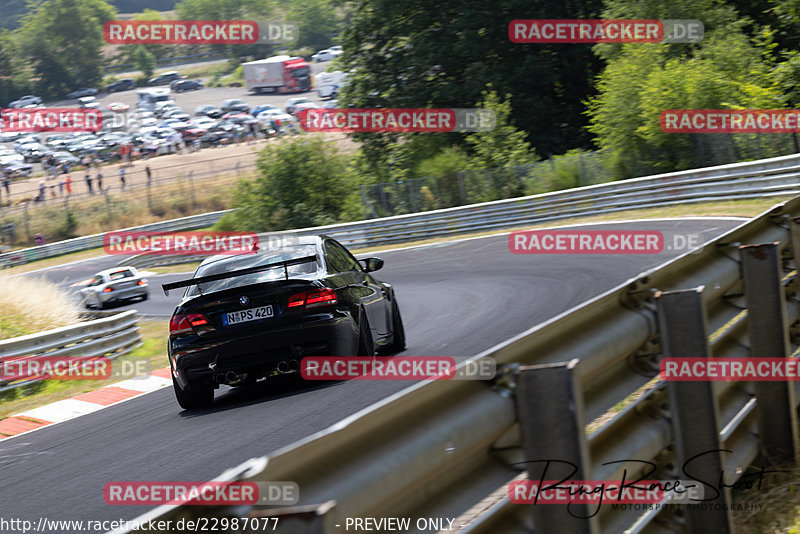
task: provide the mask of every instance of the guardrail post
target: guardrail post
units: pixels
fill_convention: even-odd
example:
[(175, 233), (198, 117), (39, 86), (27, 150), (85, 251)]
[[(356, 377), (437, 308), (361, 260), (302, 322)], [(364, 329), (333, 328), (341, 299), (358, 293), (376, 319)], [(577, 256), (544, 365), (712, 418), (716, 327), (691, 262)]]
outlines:
[(795, 267), (796, 269), (800, 269), (800, 217), (794, 217), (789, 219), (790, 228), (792, 251)]
[[(516, 401), (529, 480), (561, 480), (568, 477), (572, 480), (591, 480), (589, 454), (585, 431), (582, 393), (574, 372), (578, 359), (569, 362), (521, 367), (518, 372)], [(562, 505), (556, 504), (532, 504), (533, 524), (537, 532), (566, 532), (578, 534), (596, 534), (600, 532), (596, 516), (589, 518), (592, 512), (587, 504)]]
[[(774, 243), (740, 246), (746, 303), (748, 311), (748, 320), (751, 357), (787, 358), (790, 354), (784, 294), (781, 282), (778, 245)], [(757, 401), (756, 408), (759, 436), (763, 454), (773, 463), (796, 461), (798, 449), (798, 425), (793, 384), (788, 381), (755, 381), (754, 385)]]
[[(719, 413), (711, 381), (668, 381), (669, 408), (678, 465), (682, 468), (695, 456), (703, 454), (703, 462), (694, 461), (691, 465), (692, 476), (698, 480), (717, 480), (724, 471), (724, 463), (721, 453), (709, 453), (721, 449), (719, 437)], [(662, 358), (685, 357), (709, 358), (706, 314), (701, 296), (703, 287), (689, 290), (662, 292), (656, 293), (659, 329), (662, 348)], [(719, 506), (720, 510), (707, 510), (689, 507), (686, 511), (686, 532), (690, 534), (726, 533), (732, 532), (731, 516), (725, 506)], [(703, 502), (706, 504), (727, 504), (730, 500), (730, 488), (723, 488), (716, 499)]]

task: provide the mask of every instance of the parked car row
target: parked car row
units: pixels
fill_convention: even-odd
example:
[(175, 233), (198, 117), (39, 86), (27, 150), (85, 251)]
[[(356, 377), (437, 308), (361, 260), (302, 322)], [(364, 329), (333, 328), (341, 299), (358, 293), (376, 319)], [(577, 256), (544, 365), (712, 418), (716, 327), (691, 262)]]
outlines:
[[(204, 87), (203, 83), (198, 80), (192, 80), (188, 79), (177, 71), (169, 71), (152, 78), (148, 82), (149, 86), (169, 85), (172, 90), (179, 92), (202, 89)], [(107, 85), (104, 90), (107, 94), (135, 89), (137, 87), (134, 79), (130, 78), (122, 78)], [(42, 105), (42, 98), (35, 95), (25, 95), (7, 105), (10, 108), (22, 108)], [(96, 97), (100, 92), (98, 88), (83, 87), (65, 94), (67, 99), (80, 100), (87, 97)]]
[[(143, 154), (161, 154), (173, 151), (179, 143), (200, 148), (230, 143), (257, 130), (272, 135), (288, 129), (296, 132), (297, 120), (294, 114), (303, 109), (321, 107), (303, 96), (287, 99), (284, 110), (269, 104), (252, 106), (240, 99), (229, 99), (222, 102), (219, 107), (207, 105), (197, 107), (192, 116), (169, 98), (152, 102), (146, 109), (138, 107), (129, 113), (130, 106), (119, 102), (108, 103), (101, 111), (104, 117), (104, 128), (98, 133), (38, 133), (0, 132), (0, 171), (25, 176), (32, 172), (32, 164), (39, 163), (46, 169), (63, 164), (73, 168), (81, 165), (82, 160), (87, 156), (96, 161), (115, 161), (122, 157), (122, 147), (127, 146)], [(80, 97), (81, 106), (99, 108), (99, 104), (93, 96)], [(169, 89), (163, 89), (164, 94), (170, 95)], [(33, 106), (34, 99), (27, 99)]]

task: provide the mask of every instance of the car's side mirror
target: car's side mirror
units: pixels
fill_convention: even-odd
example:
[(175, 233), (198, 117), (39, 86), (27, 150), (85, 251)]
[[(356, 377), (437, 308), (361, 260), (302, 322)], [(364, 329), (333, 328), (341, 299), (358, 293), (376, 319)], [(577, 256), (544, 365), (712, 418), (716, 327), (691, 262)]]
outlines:
[(372, 257), (361, 260), (363, 262), (364, 266), (366, 272), (371, 272), (379, 270), (383, 267), (384, 263), (382, 259), (376, 257)]

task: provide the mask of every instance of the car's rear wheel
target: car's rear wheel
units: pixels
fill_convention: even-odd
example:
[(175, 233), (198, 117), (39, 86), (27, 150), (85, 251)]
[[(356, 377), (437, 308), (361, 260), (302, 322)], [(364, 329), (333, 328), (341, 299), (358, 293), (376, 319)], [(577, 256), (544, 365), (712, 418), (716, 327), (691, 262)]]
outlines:
[(207, 387), (198, 387), (187, 389), (181, 389), (173, 376), (173, 385), (176, 397), (179, 404), (182, 408), (189, 410), (203, 408), (209, 406), (213, 403), (214, 396), (214, 392), (213, 388)]
[(393, 299), (392, 306), (392, 328), (393, 340), (391, 344), (387, 346), (383, 352), (388, 353), (395, 353), (403, 351), (406, 347), (406, 339), (402, 319), (396, 299)]
[(359, 335), (358, 352), (357, 356), (375, 356), (375, 351), (374, 342), (372, 338), (371, 332), (366, 314), (362, 312), (359, 329)]

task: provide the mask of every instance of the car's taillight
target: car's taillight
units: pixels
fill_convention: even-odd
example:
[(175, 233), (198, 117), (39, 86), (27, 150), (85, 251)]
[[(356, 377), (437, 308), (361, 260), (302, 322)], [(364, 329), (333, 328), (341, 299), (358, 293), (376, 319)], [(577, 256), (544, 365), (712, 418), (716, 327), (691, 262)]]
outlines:
[(200, 314), (188, 314), (187, 318), (190, 324), (195, 327), (200, 326), (207, 325), (208, 322), (204, 315)]
[(337, 298), (334, 290), (327, 288), (309, 290), (295, 294), (290, 297), (288, 303), (288, 307), (299, 307), (312, 308), (326, 305), (337, 304)]
[(327, 288), (324, 288), (320, 290), (310, 290), (306, 299), (306, 307), (308, 308), (337, 303), (337, 299), (335, 291)]
[(113, 291), (113, 287), (109, 286), (110, 287), (105, 287), (103, 290), (104, 293), (112, 292)]
[(306, 293), (305, 291), (300, 293), (295, 294), (290, 297), (288, 303), (288, 307), (302, 307), (305, 303)]
[(185, 315), (179, 314), (172, 317), (169, 325), (170, 335), (174, 335), (188, 333), (193, 331), (192, 327), (196, 327), (208, 325), (208, 322), (204, 315), (200, 314), (193, 314)]
[(191, 325), (185, 315), (174, 315), (170, 321), (169, 327), (170, 335), (180, 334), (187, 333), (192, 331)]
[(147, 283), (148, 282), (144, 279), (142, 279), (137, 282), (137, 285), (142, 286), (146, 285)]

